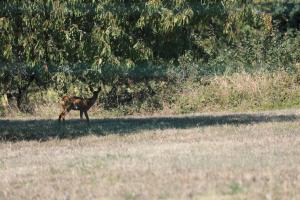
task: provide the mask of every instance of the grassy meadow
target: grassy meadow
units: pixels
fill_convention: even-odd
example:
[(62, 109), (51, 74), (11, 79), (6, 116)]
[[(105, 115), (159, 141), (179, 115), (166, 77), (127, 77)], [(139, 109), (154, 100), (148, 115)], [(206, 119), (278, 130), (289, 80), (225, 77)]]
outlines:
[(110, 118), (97, 118), (93, 117), (89, 125), (72, 116), (63, 124), (59, 124), (55, 117), (47, 119), (38, 117), (2, 118), (0, 122), (0, 199), (152, 199), (300, 199), (300, 137), (299, 133), (300, 121), (300, 111), (295, 109), (268, 112), (226, 113), (214, 113), (171, 116), (149, 116)]

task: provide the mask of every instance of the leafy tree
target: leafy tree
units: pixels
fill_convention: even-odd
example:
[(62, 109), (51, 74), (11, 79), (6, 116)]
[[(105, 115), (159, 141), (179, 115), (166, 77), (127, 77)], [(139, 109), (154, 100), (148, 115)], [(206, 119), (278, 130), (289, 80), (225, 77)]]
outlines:
[[(252, 1), (240, 0), (236, 1), (228, 0), (205, 1), (189, 0), (94, 0), (90, 1), (82, 0), (36, 0), (32, 1), (4, 0), (0, 2), (0, 90), (2, 95), (14, 96), (21, 111), (31, 110), (22, 106), (28, 104), (27, 94), (35, 88), (53, 87), (60, 93), (66, 93), (72, 85), (84, 89), (88, 86), (97, 87), (101, 84), (106, 88), (106, 96), (107, 107), (121, 103), (115, 99), (123, 99), (125, 104), (137, 98), (140, 102), (156, 94), (160, 87), (166, 83), (171, 85), (210, 70), (221, 71), (225, 68), (237, 66), (233, 59), (227, 58), (228, 62), (224, 62), (224, 55), (235, 59), (244, 66), (253, 66), (271, 54), (274, 49), (270, 43), (278, 36), (273, 26), (297, 28), (298, 7), (295, 5), (281, 12), (278, 8), (272, 10), (272, 15), (264, 12), (265, 6)], [(287, 15), (291, 21), (289, 25), (274, 22), (283, 18)], [(268, 44), (270, 51), (263, 50)]]

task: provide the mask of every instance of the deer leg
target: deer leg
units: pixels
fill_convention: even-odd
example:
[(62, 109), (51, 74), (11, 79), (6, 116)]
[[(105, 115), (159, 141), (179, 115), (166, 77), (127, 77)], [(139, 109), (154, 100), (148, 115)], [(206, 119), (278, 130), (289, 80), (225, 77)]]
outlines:
[(89, 121), (89, 119), (87, 111), (84, 111), (85, 116), (87, 120), (88, 123)]
[(65, 109), (59, 116), (59, 119), (58, 119), (60, 123), (61, 119), (65, 120), (64, 119), (64, 115)]
[(83, 118), (83, 112), (84, 111), (80, 110), (80, 117), (81, 121)]
[(71, 107), (66, 108), (68, 109), (64, 109), (64, 110), (59, 116), (59, 120), (60, 122), (62, 118), (64, 122), (65, 121), (65, 117), (67, 114), (71, 109)]
[(64, 114), (64, 116), (63, 120), (65, 120), (65, 117), (70, 111), (72, 108), (70, 107), (72, 106), (68, 107)]
[(66, 114), (64, 110), (59, 116), (59, 123), (61, 120), (61, 118), (64, 122), (65, 120), (65, 116)]

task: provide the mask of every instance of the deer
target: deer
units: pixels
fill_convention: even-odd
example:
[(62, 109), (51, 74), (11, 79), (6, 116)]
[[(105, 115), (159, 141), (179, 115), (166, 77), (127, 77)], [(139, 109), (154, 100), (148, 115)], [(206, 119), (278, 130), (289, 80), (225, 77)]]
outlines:
[(72, 110), (79, 110), (80, 112), (80, 119), (83, 120), (83, 114), (84, 114), (88, 123), (89, 123), (89, 117), (87, 112), (95, 103), (98, 97), (98, 95), (101, 89), (101, 87), (98, 88), (98, 90), (94, 91), (92, 87), (89, 87), (93, 95), (91, 98), (86, 98), (74, 96), (63, 96), (62, 99), (61, 105), (63, 109), (63, 110), (59, 116), (59, 123), (61, 120), (65, 121), (65, 116)]

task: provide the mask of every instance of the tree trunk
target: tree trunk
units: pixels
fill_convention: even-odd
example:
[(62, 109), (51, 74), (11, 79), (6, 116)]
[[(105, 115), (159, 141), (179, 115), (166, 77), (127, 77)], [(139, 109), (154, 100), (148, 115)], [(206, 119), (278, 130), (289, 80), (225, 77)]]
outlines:
[(5, 115), (5, 113), (7, 113), (8, 108), (9, 104), (8, 103), (8, 99), (6, 94), (5, 94), (1, 96), (0, 95), (0, 100), (1, 104), (0, 109), (0, 115)]
[(33, 113), (34, 111), (34, 107), (29, 104), (28, 95), (27, 97), (28, 92), (27, 89), (21, 88), (23, 89), (19, 89), (18, 92), (19, 92), (16, 97), (17, 102), (17, 106), (20, 111), (26, 113)]

